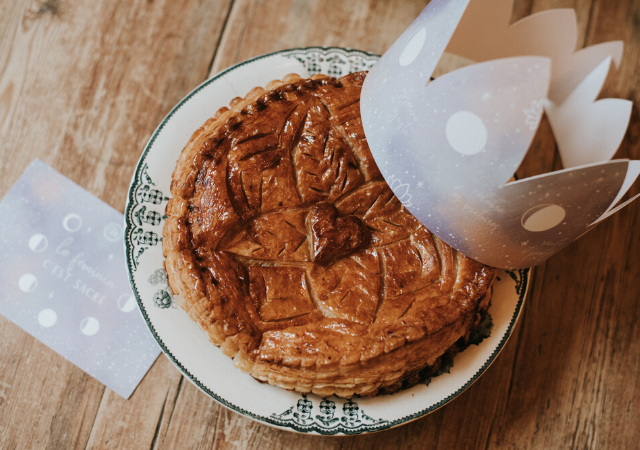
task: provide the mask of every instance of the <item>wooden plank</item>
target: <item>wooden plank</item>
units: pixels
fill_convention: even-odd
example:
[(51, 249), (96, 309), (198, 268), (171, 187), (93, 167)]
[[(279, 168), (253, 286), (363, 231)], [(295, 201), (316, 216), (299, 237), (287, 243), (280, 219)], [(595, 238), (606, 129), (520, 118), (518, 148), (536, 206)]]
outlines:
[(104, 386), (17, 327), (6, 319), (0, 316), (0, 402), (0, 448), (83, 448), (88, 436), (104, 390)]
[[(546, 448), (569, 447), (634, 448), (637, 444), (640, 416), (637, 405), (640, 400), (638, 355), (640, 351), (640, 304), (639, 203), (618, 214), (538, 268), (531, 294), (520, 324), (499, 358), (480, 380), (449, 405), (413, 423), (373, 435), (341, 438), (306, 436), (278, 430), (253, 422), (215, 403), (182, 377), (162, 355), (130, 400), (125, 401), (1, 317), (0, 322), (0, 448), (262, 448)], [(0, 2), (0, 197), (4, 194), (36, 155), (121, 211), (129, 180), (145, 141), (169, 109), (208, 74), (211, 58), (216, 52), (210, 74), (253, 56), (289, 47), (338, 45), (382, 53), (420, 12), (427, 1), (385, 2), (372, 1), (230, 0), (203, 6), (190, 2), (159, 1), (132, 5), (103, 2)], [(640, 30), (635, 22), (640, 6), (624, 0), (522, 0), (515, 3), (513, 19), (553, 7), (577, 8), (579, 41), (590, 44), (621, 38), (628, 43), (621, 69), (607, 83), (603, 96), (622, 96), (638, 102)], [(528, 176), (559, 167), (550, 128), (546, 121), (518, 174)], [(617, 156), (639, 159), (640, 120), (634, 109), (631, 128)], [(226, 27), (218, 51), (215, 45), (226, 21)]]
[(7, 45), (11, 46), (0, 80), (0, 97), (4, 100), (8, 118), (1, 122), (3, 139), (0, 143), (0, 162), (1, 196), (7, 191), (34, 157), (39, 157), (122, 212), (131, 175), (140, 153), (151, 133), (171, 107), (206, 77), (231, 0), (217, 2), (211, 7), (203, 8), (194, 1), (181, 2), (157, 1), (134, 6), (100, 2), (83, 4), (51, 2), (57, 7), (41, 11), (26, 6), (16, 21), (19, 25)]
[(226, 31), (211, 69), (210, 76), (234, 64), (255, 56), (288, 48), (312, 46), (338, 46), (358, 49), (381, 54), (388, 48), (419, 14), (428, 2), (423, 0), (404, 1), (401, 8), (392, 2), (364, 1), (279, 0), (266, 2), (254, 0), (236, 0), (230, 14)]
[(175, 400), (181, 384), (181, 375), (167, 358), (161, 355), (134, 393), (127, 401), (107, 388), (92, 426), (90, 435), (86, 443), (86, 449), (128, 449), (151, 448), (158, 436), (163, 435), (172, 416)]
[[(4, 1), (0, 3), (0, 189), (1, 198), (34, 158), (38, 157), (122, 212), (128, 185), (139, 156), (152, 131), (173, 105), (206, 77), (231, 1), (225, 0), (204, 6), (197, 1), (101, 2), (82, 1), (72, 2), (50, 1)], [(0, 448), (128, 448), (151, 447), (156, 431), (162, 432), (166, 427), (181, 375), (162, 355), (132, 397), (125, 401), (6, 320), (0, 319)]]

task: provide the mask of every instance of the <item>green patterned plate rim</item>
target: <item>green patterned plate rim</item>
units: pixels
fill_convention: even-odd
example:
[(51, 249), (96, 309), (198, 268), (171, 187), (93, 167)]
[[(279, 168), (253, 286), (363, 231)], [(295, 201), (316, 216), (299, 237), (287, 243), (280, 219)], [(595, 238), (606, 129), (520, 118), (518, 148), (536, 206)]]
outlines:
[[(132, 289), (143, 317), (150, 331), (165, 354), (186, 377), (210, 397), (233, 411), (260, 422), (286, 430), (324, 435), (344, 434), (349, 435), (380, 431), (404, 424), (433, 412), (455, 398), (476, 381), (495, 359), (511, 334), (521, 311), (528, 290), (530, 270), (501, 271), (501, 282), (509, 285), (500, 291), (505, 299), (493, 297), (490, 314), (496, 302), (503, 301), (508, 304), (508, 314), (501, 318), (499, 325), (504, 329), (501, 335), (496, 335), (488, 356), (470, 362), (469, 376), (452, 387), (446, 380), (440, 383), (449, 393), (438, 401), (425, 403), (414, 410), (403, 413), (401, 395), (395, 394), (376, 397), (378, 402), (374, 408), (369, 399), (326, 399), (313, 395), (293, 394), (282, 390), (285, 406), (266, 414), (257, 412), (252, 404), (240, 404), (215, 390), (216, 380), (203, 380), (191, 363), (185, 363), (185, 352), (171, 351), (169, 340), (173, 339), (159, 314), (170, 313), (177, 309), (176, 301), (167, 284), (161, 249), (161, 234), (165, 206), (168, 199), (168, 182), (178, 156), (186, 140), (167, 159), (158, 154), (158, 142), (172, 138), (162, 133), (172, 120), (179, 121), (177, 115), (187, 109), (209, 89), (208, 96), (216, 95), (226, 88), (228, 96), (234, 92), (233, 82), (240, 82), (235, 88), (236, 93), (248, 92), (247, 86), (263, 85), (275, 78), (264, 75), (256, 81), (255, 66), (262, 70), (280, 70), (284, 74), (294, 72), (307, 76), (323, 73), (338, 77), (354, 71), (369, 70), (380, 56), (362, 51), (333, 47), (309, 47), (284, 50), (253, 58), (236, 65), (203, 82), (175, 106), (156, 129), (142, 153), (131, 182), (125, 210), (125, 247), (128, 273)], [(376, 418), (366, 412), (369, 407), (379, 412), (381, 404), (398, 411), (392, 417)], [(169, 175), (167, 180), (159, 180), (153, 171), (159, 167)], [(209, 116), (228, 103), (229, 98), (211, 106)], [(423, 384), (405, 391), (415, 390), (415, 395), (422, 395), (425, 388)], [(277, 389), (250, 379), (262, 389)], [(454, 359), (454, 365), (460, 356), (473, 350), (468, 349)], [(193, 123), (192, 131), (202, 124)]]

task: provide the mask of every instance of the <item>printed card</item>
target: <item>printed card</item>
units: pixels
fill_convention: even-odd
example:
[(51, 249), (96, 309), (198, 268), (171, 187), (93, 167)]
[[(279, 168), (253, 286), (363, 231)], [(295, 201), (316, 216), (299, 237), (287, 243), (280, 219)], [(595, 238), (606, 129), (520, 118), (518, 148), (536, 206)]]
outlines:
[(3, 287), (0, 293), (0, 313), (51, 348), (125, 398), (129, 397), (160, 353), (160, 349), (151, 335), (140, 313), (128, 281), (123, 243), (123, 215), (40, 161), (36, 159), (0, 203), (0, 281)]

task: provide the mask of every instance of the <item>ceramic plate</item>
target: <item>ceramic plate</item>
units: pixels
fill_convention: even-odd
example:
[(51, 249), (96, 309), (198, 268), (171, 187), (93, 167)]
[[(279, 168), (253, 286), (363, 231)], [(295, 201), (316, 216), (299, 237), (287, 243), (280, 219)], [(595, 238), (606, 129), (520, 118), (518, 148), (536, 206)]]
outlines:
[(260, 383), (234, 367), (231, 359), (223, 355), (217, 347), (210, 343), (207, 336), (177, 305), (168, 287), (163, 265), (161, 239), (165, 206), (168, 199), (171, 176), (179, 154), (193, 132), (215, 113), (217, 109), (228, 104), (234, 97), (243, 96), (255, 86), (263, 86), (290, 73), (297, 73), (304, 77), (322, 73), (337, 77), (372, 67), (378, 56), (359, 51), (336, 48), (303, 48), (283, 51), (255, 58), (235, 66), (204, 82), (179, 103), (162, 122), (152, 136), (139, 161), (130, 187), (125, 214), (127, 263), (132, 288), (149, 329), (166, 355), (186, 377), (208, 395), (225, 406), (247, 417), (279, 428), (314, 434), (357, 434), (382, 430), (403, 424), (423, 416), (446, 404), (465, 390), (488, 368), (503, 347), (511, 333), (521, 310), (528, 286), (528, 270), (501, 271), (494, 292), (490, 314), (493, 320), (491, 334), (478, 345), (472, 345), (454, 358), (450, 371), (411, 388), (394, 394), (349, 401), (333, 397), (325, 399), (312, 395), (303, 395)]

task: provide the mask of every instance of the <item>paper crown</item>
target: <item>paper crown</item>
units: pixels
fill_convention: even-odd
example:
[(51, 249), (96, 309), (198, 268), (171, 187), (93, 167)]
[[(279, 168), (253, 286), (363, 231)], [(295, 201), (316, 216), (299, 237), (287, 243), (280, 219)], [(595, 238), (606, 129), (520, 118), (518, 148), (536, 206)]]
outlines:
[[(609, 160), (619, 146), (629, 122), (631, 102), (618, 99), (595, 100), (602, 87), (612, 62), (620, 63), (622, 42), (609, 42), (574, 52), (576, 41), (576, 22), (573, 10), (553, 10), (533, 15), (509, 26), (512, 1), (433, 0), (369, 72), (362, 89), (361, 112), (364, 129), (371, 151), (391, 189), (415, 217), (444, 241), (465, 254), (488, 265), (505, 268), (525, 268), (544, 261), (634, 199), (615, 206), (640, 174), (640, 161)], [(543, 114), (547, 113), (565, 169), (508, 183), (526, 154)], [(445, 50), (481, 62), (459, 69), (432, 80), (432, 74)]]

